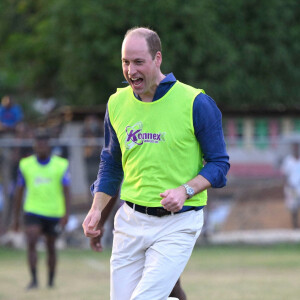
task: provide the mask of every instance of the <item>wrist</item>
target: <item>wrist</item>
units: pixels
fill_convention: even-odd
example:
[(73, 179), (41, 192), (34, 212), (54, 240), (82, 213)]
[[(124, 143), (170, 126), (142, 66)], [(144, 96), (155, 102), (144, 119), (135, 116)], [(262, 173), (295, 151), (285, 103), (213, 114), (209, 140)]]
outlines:
[(106, 206), (111, 198), (111, 196), (106, 194), (102, 192), (97, 192), (94, 197), (93, 202), (91, 209), (95, 211), (100, 211), (101, 213)]
[(181, 186), (185, 189), (185, 193), (187, 197), (187, 199), (188, 199), (192, 198), (195, 194), (195, 190), (189, 185), (188, 184), (184, 184)]

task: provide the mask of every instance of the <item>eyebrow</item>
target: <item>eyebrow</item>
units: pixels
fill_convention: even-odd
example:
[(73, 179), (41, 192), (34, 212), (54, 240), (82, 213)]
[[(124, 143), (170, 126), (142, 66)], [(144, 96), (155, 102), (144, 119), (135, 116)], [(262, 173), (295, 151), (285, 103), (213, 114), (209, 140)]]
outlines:
[[(134, 62), (136, 63), (137, 62), (143, 62), (146, 60), (142, 58), (137, 58), (132, 61)], [(122, 58), (121, 60), (122, 62), (126, 62), (130, 61), (130, 59)]]

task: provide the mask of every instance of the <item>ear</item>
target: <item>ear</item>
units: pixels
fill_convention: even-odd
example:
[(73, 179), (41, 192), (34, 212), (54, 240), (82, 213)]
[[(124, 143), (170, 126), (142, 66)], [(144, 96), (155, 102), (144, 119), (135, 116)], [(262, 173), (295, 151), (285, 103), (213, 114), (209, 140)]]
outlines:
[(155, 56), (155, 62), (157, 67), (161, 67), (160, 66), (162, 62), (162, 53), (159, 51), (158, 50)]

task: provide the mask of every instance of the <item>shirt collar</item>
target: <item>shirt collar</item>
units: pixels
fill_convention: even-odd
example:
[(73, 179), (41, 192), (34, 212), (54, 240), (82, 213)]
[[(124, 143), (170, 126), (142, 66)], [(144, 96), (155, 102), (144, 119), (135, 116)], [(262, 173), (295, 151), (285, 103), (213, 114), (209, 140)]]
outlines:
[(36, 156), (38, 163), (42, 165), (46, 165), (50, 162), (51, 156), (47, 157), (49, 158), (44, 159), (40, 159)]
[(176, 80), (176, 79), (173, 73), (172, 72), (166, 75), (166, 77), (159, 83), (162, 84), (169, 83), (177, 81)]

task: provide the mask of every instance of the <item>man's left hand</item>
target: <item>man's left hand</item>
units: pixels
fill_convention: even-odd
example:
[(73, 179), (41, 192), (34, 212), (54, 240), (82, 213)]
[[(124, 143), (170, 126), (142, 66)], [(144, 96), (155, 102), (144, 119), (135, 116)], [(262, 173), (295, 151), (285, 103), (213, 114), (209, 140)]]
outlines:
[(161, 201), (161, 203), (165, 209), (172, 212), (176, 212), (182, 209), (182, 208), (187, 197), (185, 188), (183, 186), (179, 186), (178, 188), (167, 190), (159, 195), (163, 198)]

